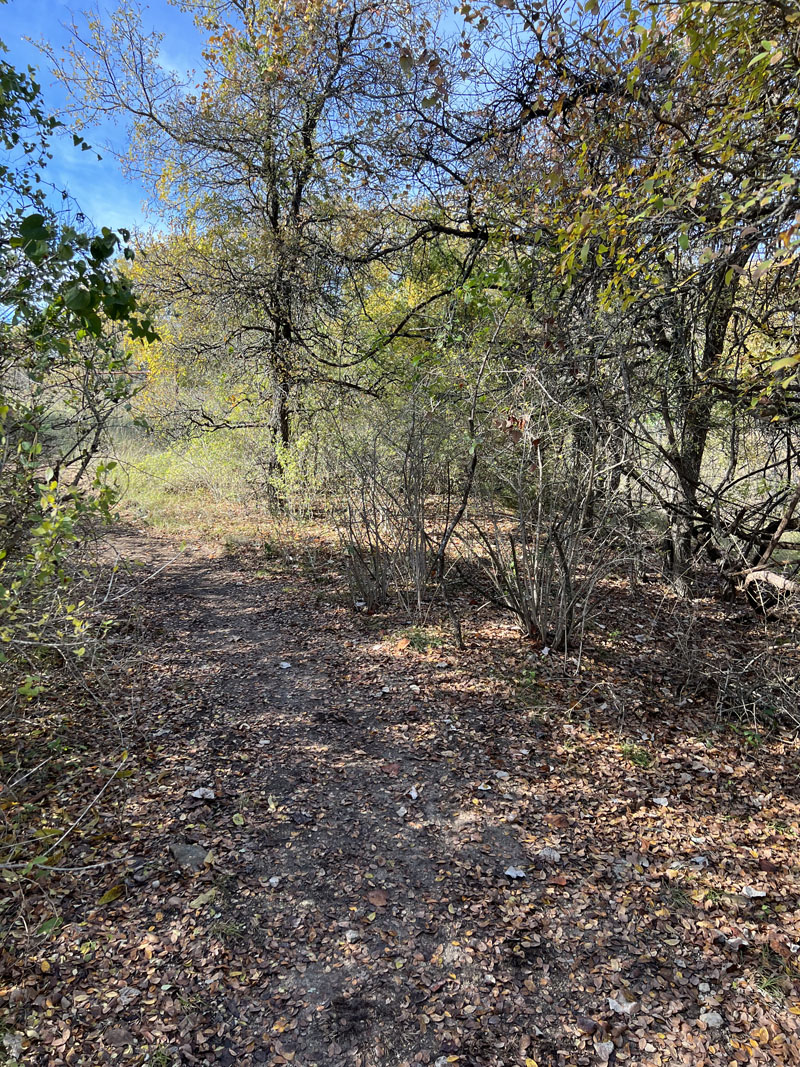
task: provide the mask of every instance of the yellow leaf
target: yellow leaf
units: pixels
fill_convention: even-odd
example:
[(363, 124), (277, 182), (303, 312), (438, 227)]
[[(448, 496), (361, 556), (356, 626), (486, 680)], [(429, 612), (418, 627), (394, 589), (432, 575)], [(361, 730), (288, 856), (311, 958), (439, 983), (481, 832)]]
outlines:
[(120, 898), (124, 892), (124, 885), (116, 885), (105, 892), (97, 902), (98, 906), (103, 906), (112, 902)]
[(40, 969), (42, 973), (49, 973), (51, 969), (50, 963), (46, 960), (42, 960), (40, 963)]
[(526, 1058), (525, 1063), (525, 1067), (538, 1067), (537, 1062), (531, 1058)]

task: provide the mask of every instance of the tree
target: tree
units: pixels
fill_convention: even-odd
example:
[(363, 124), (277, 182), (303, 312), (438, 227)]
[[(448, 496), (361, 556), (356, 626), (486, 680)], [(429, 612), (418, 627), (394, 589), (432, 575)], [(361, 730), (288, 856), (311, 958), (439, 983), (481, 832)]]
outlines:
[(404, 175), (382, 172), (368, 148), (388, 113), (389, 86), (401, 76), (389, 55), (397, 53), (396, 27), (411, 11), (366, 0), (294, 0), (289, 4), (236, 0), (193, 4), (197, 23), (207, 36), (206, 67), (198, 93), (158, 66), (158, 40), (144, 33), (138, 12), (119, 9), (107, 25), (90, 16), (87, 34), (73, 26), (74, 45), (65, 59), (50, 55), (86, 119), (108, 113), (129, 123), (136, 157), (157, 185), (161, 209), (172, 225), (171, 237), (153, 242), (150, 259), (165, 308), (199, 310), (216, 332), (210, 347), (264, 366), (269, 372), (275, 440), (285, 447), (291, 437), (291, 410), (308, 381), (333, 381), (342, 389), (359, 387), (348, 372), (368, 357), (349, 348), (347, 337), (331, 328), (341, 310), (343, 288), (388, 250), (374, 231), (363, 231), (362, 181), (372, 188), (378, 176), (385, 194), (401, 187)]
[[(706, 460), (708, 441), (728, 427), (735, 438), (743, 425), (763, 426), (753, 411), (785, 418), (772, 434), (796, 457), (789, 421), (795, 410), (799, 180), (798, 16), (779, 1), (757, 7), (736, 1), (621, 4), (591, 0), (581, 6), (508, 0), (499, 12), (465, 3), (460, 10), (477, 29), (477, 43), (467, 48), (487, 89), (465, 112), (430, 118), (431, 137), (470, 191), (477, 221), (492, 241), (513, 249), (518, 278), (541, 278), (540, 263), (549, 262), (563, 289), (552, 307), (565, 364), (601, 383), (603, 363), (613, 365), (609, 380), (625, 385), (608, 405), (631, 444), (622, 474), (640, 483), (667, 515), (669, 548), (676, 584), (687, 589), (692, 558), (700, 544), (728, 556), (729, 570), (746, 565), (747, 542), (791, 494), (780, 476), (742, 520), (741, 471), (733, 439), (720, 477), (712, 484)], [(766, 471), (775, 473), (775, 440), (767, 443)], [(653, 480), (641, 464), (667, 471)]]
[[(131, 396), (135, 387), (123, 336), (153, 338), (152, 330), (127, 282), (117, 273), (114, 260), (120, 249), (128, 256), (127, 235), (106, 230), (90, 235), (61, 220), (45, 193), (44, 182), (48, 145), (57, 123), (44, 112), (33, 73), (22, 73), (0, 60), (0, 140), (10, 157), (0, 170), (0, 446), (0, 645), (27, 654), (49, 640), (80, 646), (81, 612), (62, 596), (70, 578), (69, 556), (80, 539), (80, 524), (92, 514), (106, 514), (113, 495), (104, 483), (104, 465), (92, 467), (111, 413)], [(94, 477), (90, 492), (84, 487), (89, 473)]]

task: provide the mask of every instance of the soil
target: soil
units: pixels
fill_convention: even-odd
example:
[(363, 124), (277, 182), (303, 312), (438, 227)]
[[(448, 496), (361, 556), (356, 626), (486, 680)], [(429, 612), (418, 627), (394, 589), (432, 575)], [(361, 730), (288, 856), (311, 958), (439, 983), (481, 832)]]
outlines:
[[(766, 638), (743, 608), (698, 602), (693, 623), (684, 623), (664, 589), (608, 583), (601, 618), (577, 668), (524, 643), (508, 618), (474, 611), (461, 652), (441, 629), (410, 626), (400, 613), (371, 617), (354, 610), (333, 563), (223, 555), (206, 545), (187, 550), (130, 531), (115, 540), (126, 567), (118, 576), (118, 657), (103, 673), (103, 701), (61, 707), (82, 771), (70, 787), (51, 785), (49, 820), (71, 820), (91, 801), (54, 870), (24, 889), (25, 930), (9, 919), (0, 984), (4, 1021), (0, 1062), (27, 1064), (292, 1064), (296, 1067), (406, 1067), (413, 1063), (490, 1067), (624, 1063), (648, 1065), (800, 1064), (799, 764), (795, 735), (776, 729), (764, 735), (719, 721), (719, 676), (735, 649)], [(11, 795), (6, 817), (48, 787), (50, 768), (32, 773)], [(53, 709), (45, 699), (18, 730), (31, 740)], [(701, 664), (688, 671), (680, 650), (688, 640)]]

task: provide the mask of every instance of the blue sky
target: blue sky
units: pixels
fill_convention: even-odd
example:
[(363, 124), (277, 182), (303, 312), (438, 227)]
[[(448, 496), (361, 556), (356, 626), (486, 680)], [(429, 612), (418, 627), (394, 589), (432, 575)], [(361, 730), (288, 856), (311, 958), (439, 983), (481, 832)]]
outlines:
[[(108, 145), (125, 151), (126, 130), (109, 122), (103, 127), (82, 129), (81, 134), (97, 152), (84, 152), (74, 146), (69, 133), (55, 138), (52, 147), (53, 156), (47, 177), (56, 190), (67, 189), (77, 206), (95, 227), (145, 229), (149, 225), (144, 206), (148, 193), (138, 182), (124, 177)], [(46, 110), (57, 115), (66, 102), (65, 89), (52, 77), (47, 60), (34, 43), (44, 39), (57, 50), (69, 43), (70, 35), (65, 26), (74, 20), (80, 26), (82, 8), (98, 7), (101, 14), (110, 15), (119, 0), (10, 0), (5, 4), (0, 0), (0, 36), (7, 49), (6, 58), (21, 70), (31, 65), (36, 69)], [(143, 28), (162, 33), (161, 52), (164, 63), (180, 72), (201, 67), (202, 39), (191, 18), (166, 0), (152, 0), (141, 4)], [(445, 4), (444, 24), (454, 30), (461, 20), (450, 12)], [(97, 161), (98, 151), (104, 158)]]
[[(124, 178), (113, 156), (103, 150), (106, 143), (124, 148), (125, 129), (110, 124), (101, 128), (83, 130), (82, 135), (104, 158), (98, 162), (95, 152), (84, 152), (73, 146), (71, 136), (56, 137), (52, 146), (53, 157), (47, 177), (54, 186), (67, 189), (81, 210), (95, 226), (141, 228), (147, 224), (144, 209), (145, 191), (138, 183)], [(63, 24), (80, 20), (81, 0), (68, 3), (63, 0), (11, 0), (0, 8), (0, 37), (7, 48), (6, 59), (19, 68), (36, 67), (46, 110), (56, 114), (66, 101), (63, 88), (52, 78), (45, 56), (24, 38), (45, 39), (57, 47), (68, 43), (69, 35)], [(153, 0), (152, 4), (144, 5), (143, 24), (164, 34), (162, 50), (166, 62), (180, 70), (196, 66), (200, 40), (190, 17), (174, 8), (164, 0)], [(113, 6), (100, 3), (100, 11), (113, 10)]]

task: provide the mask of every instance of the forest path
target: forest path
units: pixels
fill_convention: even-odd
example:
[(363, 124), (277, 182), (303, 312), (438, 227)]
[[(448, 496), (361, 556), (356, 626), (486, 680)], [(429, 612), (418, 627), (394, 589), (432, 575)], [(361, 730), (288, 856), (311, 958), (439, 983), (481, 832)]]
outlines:
[[(184, 1013), (179, 1036), (154, 1028), (175, 1042), (188, 1062), (247, 1062), (384, 1065), (417, 1062), (500, 1063), (503, 1049), (515, 1047), (515, 1061), (530, 1042), (525, 1017), (535, 1010), (519, 996), (512, 1010), (491, 972), (525, 962), (516, 933), (507, 947), (481, 942), (480, 928), (514, 883), (502, 872), (527, 860), (514, 827), (502, 817), (484, 823), (477, 808), (497, 785), (509, 812), (514, 806), (497, 744), (503, 730), (497, 729), (489, 751), (454, 744), (455, 718), (442, 713), (464, 696), (453, 657), (406, 655), (368, 633), (350, 608), (327, 599), (312, 582), (297, 576), (257, 574), (231, 559), (196, 551), (176, 555), (170, 544), (121, 536), (116, 545), (123, 558), (144, 564), (136, 575), (145, 645), (138, 677), (138, 716), (149, 740), (150, 794), (138, 792), (128, 817), (149, 829), (136, 878), (174, 927), (173, 969), (168, 982), (193, 1011)], [(210, 860), (196, 874), (163, 861), (187, 843), (210, 850)], [(213, 790), (213, 801), (191, 796), (201, 789)]]
[[(2, 957), (17, 985), (6, 988), (10, 1040), (37, 1067), (221, 1065), (291, 1067), (563, 1067), (626, 1062), (637, 1067), (726, 1067), (735, 1062), (800, 1065), (800, 861), (798, 855), (800, 749), (796, 737), (775, 733), (754, 748), (741, 733), (719, 726), (713, 704), (679, 698), (687, 683), (675, 650), (676, 617), (664, 610), (665, 592), (606, 583), (597, 630), (586, 638), (583, 676), (526, 645), (506, 619), (471, 609), (465, 652), (432, 627), (411, 629), (400, 611), (371, 617), (354, 612), (335, 561), (318, 547), (312, 569), (291, 558), (267, 562), (200, 546), (182, 552), (166, 540), (128, 532), (114, 538), (124, 565), (115, 576), (122, 654), (108, 670), (103, 710), (93, 704), (65, 736), (82, 754), (82, 799), (66, 797), (75, 813), (92, 810), (76, 832), (66, 868), (46, 884), (62, 925), (26, 957)], [(734, 609), (708, 601), (702, 620), (707, 654), (725, 662), (727, 642), (748, 640)], [(52, 915), (42, 899), (36, 923)]]

